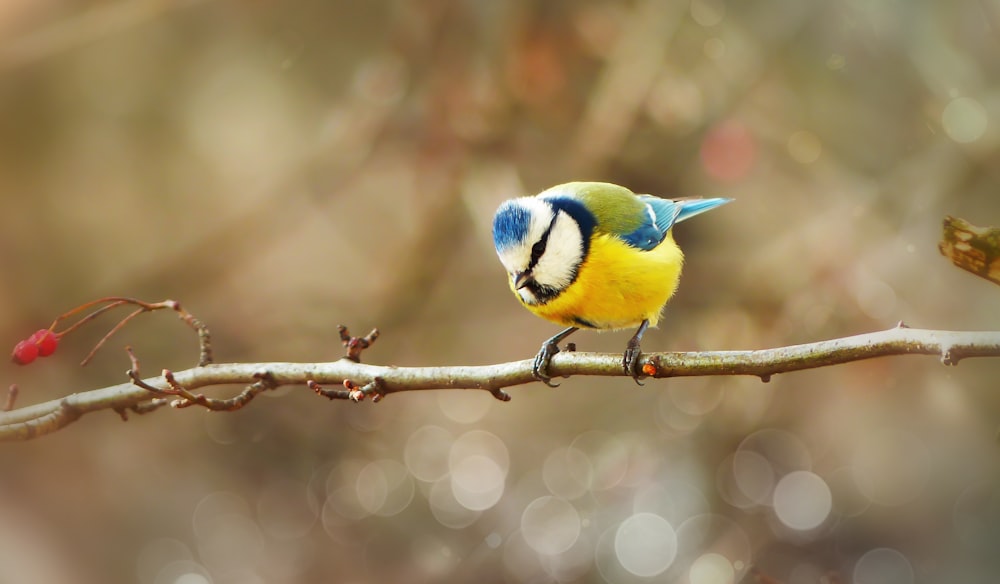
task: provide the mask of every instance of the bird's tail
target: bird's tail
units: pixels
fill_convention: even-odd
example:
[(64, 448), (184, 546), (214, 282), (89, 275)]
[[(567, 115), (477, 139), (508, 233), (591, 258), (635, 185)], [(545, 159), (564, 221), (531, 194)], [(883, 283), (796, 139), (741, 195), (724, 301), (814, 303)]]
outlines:
[(705, 212), (732, 201), (730, 198), (693, 198), (689, 199), (681, 199), (673, 201), (682, 208), (676, 217), (675, 224)]

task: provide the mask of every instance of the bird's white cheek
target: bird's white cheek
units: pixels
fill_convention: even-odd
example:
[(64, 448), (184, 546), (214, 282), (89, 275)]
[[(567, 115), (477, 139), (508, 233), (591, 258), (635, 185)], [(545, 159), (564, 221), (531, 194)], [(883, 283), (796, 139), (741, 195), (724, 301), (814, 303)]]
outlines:
[(537, 304), (537, 299), (531, 291), (526, 288), (523, 288), (517, 291), (520, 298), (524, 303), (529, 304)]

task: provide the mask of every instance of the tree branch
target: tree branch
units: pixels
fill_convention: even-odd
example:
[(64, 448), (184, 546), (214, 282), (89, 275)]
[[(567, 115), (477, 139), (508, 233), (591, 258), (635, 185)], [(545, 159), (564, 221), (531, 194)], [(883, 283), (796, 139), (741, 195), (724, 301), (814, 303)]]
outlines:
[[(367, 396), (379, 397), (406, 391), (442, 389), (482, 389), (505, 401), (509, 399), (503, 388), (534, 382), (531, 359), (485, 366), (421, 367), (399, 367), (362, 364), (346, 358), (328, 363), (249, 363), (211, 364), (140, 381), (156, 390), (152, 391), (132, 382), (73, 394), (59, 399), (0, 413), (0, 441), (26, 440), (57, 431), (88, 413), (113, 409), (125, 419), (127, 410), (142, 414), (168, 404), (178, 407), (214, 404), (213, 411), (242, 408), (257, 393), (285, 385), (302, 385), (328, 398), (360, 400)], [(715, 375), (752, 375), (768, 381), (771, 375), (893, 355), (938, 355), (944, 365), (954, 365), (966, 357), (1000, 356), (1000, 332), (940, 331), (909, 328), (901, 324), (889, 330), (824, 341), (765, 350), (649, 353), (643, 356), (641, 366), (648, 376), (658, 378)], [(625, 376), (619, 354), (561, 352), (553, 358), (548, 370), (555, 376)], [(238, 384), (249, 386), (233, 400), (212, 400), (193, 393), (195, 389)], [(344, 386), (344, 390), (323, 390), (319, 384)], [(177, 396), (172, 401), (163, 395)]]

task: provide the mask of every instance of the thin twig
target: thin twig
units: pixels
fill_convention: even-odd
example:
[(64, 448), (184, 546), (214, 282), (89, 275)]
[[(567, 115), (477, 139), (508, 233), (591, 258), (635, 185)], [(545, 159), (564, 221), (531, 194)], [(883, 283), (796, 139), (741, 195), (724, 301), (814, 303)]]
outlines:
[(3, 406), (2, 411), (9, 411), (13, 410), (16, 402), (17, 397), (19, 393), (19, 388), (17, 384), (11, 384), (8, 389), (7, 395)]
[[(127, 303), (125, 300), (114, 300), (103, 306), (94, 310), (59, 333), (64, 335), (70, 333), (104, 313), (112, 309)], [(55, 326), (60, 322), (78, 313), (81, 309), (85, 309), (104, 301), (104, 299), (87, 303), (57, 317), (49, 329), (54, 330)]]
[[(961, 359), (975, 357), (1000, 357), (1000, 331), (971, 332), (941, 331), (908, 328), (901, 325), (884, 331), (806, 344), (764, 350), (649, 353), (642, 357), (643, 370), (658, 378), (686, 376), (726, 375), (750, 375), (766, 380), (775, 374), (815, 368), (892, 355), (936, 355), (946, 365), (956, 365)], [(327, 363), (240, 363), (209, 365), (171, 374), (172, 383), (190, 393), (199, 388), (232, 384), (252, 385), (244, 393), (288, 385), (308, 386), (315, 392), (321, 384), (345, 386), (345, 390), (318, 392), (332, 399), (351, 399), (351, 392), (360, 390), (370, 396), (421, 390), (448, 389), (477, 389), (487, 391), (499, 399), (507, 395), (502, 388), (533, 383), (532, 359), (486, 366), (424, 367), (388, 367), (355, 363), (347, 358)], [(0, 412), (0, 441), (23, 440), (54, 432), (90, 412), (134, 408), (146, 409), (152, 394), (171, 393), (170, 385), (163, 376), (129, 383), (72, 394), (62, 399), (23, 407), (7, 412)], [(626, 376), (621, 367), (621, 354), (562, 352), (553, 357), (548, 371), (555, 376)], [(250, 400), (249, 395), (228, 400), (230, 406), (222, 409), (237, 409)]]
[[(80, 305), (58, 316), (50, 325), (49, 330), (55, 332), (58, 337), (63, 337), (105, 313), (119, 306), (130, 305), (137, 307), (108, 331), (82, 360), (81, 366), (87, 365), (102, 346), (116, 333), (133, 319), (143, 313), (166, 309), (173, 310), (183, 322), (196, 331), (199, 341), (199, 366), (208, 365), (213, 359), (210, 335), (207, 326), (193, 315), (182, 308), (179, 302), (170, 299), (158, 302), (149, 302), (127, 297), (104, 297)], [(59, 324), (95, 306), (100, 306), (60, 331), (55, 330)], [(130, 356), (135, 364), (134, 356)]]
[(120, 330), (129, 322), (137, 316), (147, 311), (147, 308), (138, 308), (124, 318), (120, 321), (100, 339), (80, 363), (81, 366), (86, 366), (92, 359), (96, 353), (114, 334)]

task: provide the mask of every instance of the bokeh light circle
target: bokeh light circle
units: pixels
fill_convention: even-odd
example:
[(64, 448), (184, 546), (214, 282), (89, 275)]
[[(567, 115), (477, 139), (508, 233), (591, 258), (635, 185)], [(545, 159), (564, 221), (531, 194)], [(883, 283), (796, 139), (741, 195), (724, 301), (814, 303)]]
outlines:
[(752, 550), (749, 537), (739, 524), (725, 516), (707, 513), (687, 519), (677, 528), (678, 550), (677, 557), (668, 575), (670, 581), (680, 580), (686, 575), (690, 576), (690, 570), (700, 558), (709, 553), (721, 555), (732, 567), (735, 581), (739, 582), (753, 563)]
[(388, 496), (388, 480), (381, 468), (373, 463), (368, 463), (359, 471), (356, 482), (356, 493), (359, 504), (367, 514), (373, 514), (379, 510), (385, 502)]
[(753, 451), (759, 454), (768, 460), (777, 477), (783, 476), (789, 472), (796, 470), (811, 470), (812, 462), (812, 456), (803, 441), (795, 435), (787, 431), (773, 428), (766, 428), (757, 431), (746, 437), (738, 447), (737, 452)]
[[(347, 458), (332, 468), (327, 476), (325, 487), (327, 498), (324, 504), (324, 515), (332, 511), (348, 520), (358, 520), (371, 513), (366, 509), (372, 505), (372, 501), (362, 501), (358, 494), (371, 486), (369, 481), (378, 480), (372, 473), (365, 473), (367, 462)], [(369, 492), (365, 497), (369, 499), (372, 495)], [(324, 518), (332, 520), (332, 515)]]
[(153, 584), (210, 584), (211, 580), (208, 572), (205, 567), (195, 562), (186, 560), (180, 560), (166, 565), (160, 570), (153, 581)]
[(250, 505), (241, 496), (231, 492), (217, 491), (203, 497), (196, 506), (192, 514), (192, 528), (196, 537), (205, 537), (213, 527), (219, 517), (234, 515), (250, 516), (251, 512)]
[(662, 480), (637, 489), (633, 498), (633, 512), (648, 512), (657, 514), (666, 519), (674, 525), (679, 525), (684, 521), (692, 517), (705, 513), (709, 505), (701, 490), (695, 486), (686, 482), (678, 480)]
[(631, 573), (641, 577), (654, 577), (666, 571), (674, 561), (678, 547), (677, 535), (672, 525), (661, 516), (646, 512), (639, 512), (627, 518), (617, 529), (614, 542), (615, 553), (621, 566)]
[(205, 574), (198, 572), (187, 572), (177, 577), (173, 582), (173, 584), (211, 584), (211, 580)]
[(540, 582), (549, 580), (541, 564), (541, 556), (528, 543), (521, 532), (517, 531), (504, 541), (502, 551), (502, 561), (504, 569), (505, 581), (510, 583), (535, 582)]
[(587, 485), (592, 490), (607, 490), (619, 484), (623, 479), (628, 469), (629, 460), (628, 450), (622, 440), (610, 433), (602, 431), (589, 431), (579, 435), (572, 441), (570, 448), (574, 453), (568, 455), (571, 462), (570, 470), (576, 480)]
[(832, 509), (832, 494), (828, 486), (821, 477), (809, 471), (795, 471), (783, 476), (774, 489), (773, 504), (775, 515), (786, 526), (794, 530), (805, 531), (817, 528), (827, 519)]
[(689, 570), (688, 578), (689, 584), (734, 584), (736, 573), (732, 564), (726, 557), (717, 553), (705, 553), (697, 558), (692, 564)]
[(370, 462), (362, 468), (357, 477), (357, 500), (366, 513), (386, 517), (396, 515), (407, 507), (413, 499), (415, 489), (412, 478), (407, 468), (397, 461), (390, 459), (381, 459)]
[(178, 561), (193, 561), (193, 554), (186, 544), (177, 539), (167, 538), (160, 538), (146, 543), (140, 550), (136, 558), (136, 567), (137, 581), (141, 583), (146, 584), (153, 581), (163, 566)]
[(915, 578), (913, 568), (909, 560), (897, 550), (889, 548), (878, 548), (865, 553), (855, 564), (853, 575), (853, 584), (913, 584)]
[(265, 539), (258, 525), (252, 518), (238, 514), (220, 515), (197, 539), (198, 554), (203, 563), (214, 572), (225, 572), (247, 566), (253, 566), (259, 559), (266, 547)]
[(404, 462), (411, 474), (418, 480), (431, 483), (437, 481), (446, 475), (449, 469), (448, 461), (451, 447), (455, 439), (449, 431), (439, 426), (431, 425), (425, 425), (411, 433), (404, 448)]
[(960, 143), (969, 143), (977, 141), (985, 134), (989, 119), (986, 109), (975, 99), (968, 97), (958, 97), (950, 101), (942, 111), (941, 120), (942, 126), (946, 134), (954, 141)]
[(438, 404), (445, 416), (458, 423), (471, 424), (476, 422), (484, 417), (496, 401), (494, 398), (484, 392), (443, 392), (438, 397)]
[(759, 505), (769, 503), (775, 484), (775, 473), (768, 459), (753, 450), (738, 450), (732, 457), (732, 475), (736, 486), (743, 495), (750, 501)]
[(485, 510), (495, 505), (500, 499), (504, 491), (506, 473), (493, 458), (483, 455), (473, 455), (463, 457), (452, 466), (450, 477), (452, 490), (456, 500), (468, 509), (477, 510)]
[(559, 497), (570, 500), (575, 499), (587, 493), (589, 485), (590, 464), (585, 455), (578, 450), (564, 447), (553, 450), (545, 459), (542, 469), (542, 479), (550, 493)]
[(529, 503), (522, 514), (521, 521), (521, 532), (526, 543), (539, 554), (550, 555), (566, 552), (577, 540), (581, 531), (581, 518), (575, 507), (566, 500), (552, 496), (542, 496)]
[(453, 529), (460, 529), (470, 525), (479, 518), (481, 512), (467, 507), (456, 499), (451, 484), (450, 478), (446, 477), (433, 484), (431, 488), (428, 498), (432, 513), (439, 523)]
[(666, 388), (665, 392), (668, 399), (674, 407), (691, 416), (703, 416), (714, 410), (722, 402), (724, 385), (720, 383), (714, 383), (707, 378), (681, 378), (674, 381), (672, 385)]
[(448, 457), (448, 468), (450, 472), (465, 458), (471, 456), (485, 456), (493, 460), (504, 475), (509, 471), (510, 457), (506, 444), (498, 436), (490, 432), (482, 430), (473, 430), (463, 434), (457, 438), (451, 446)]

